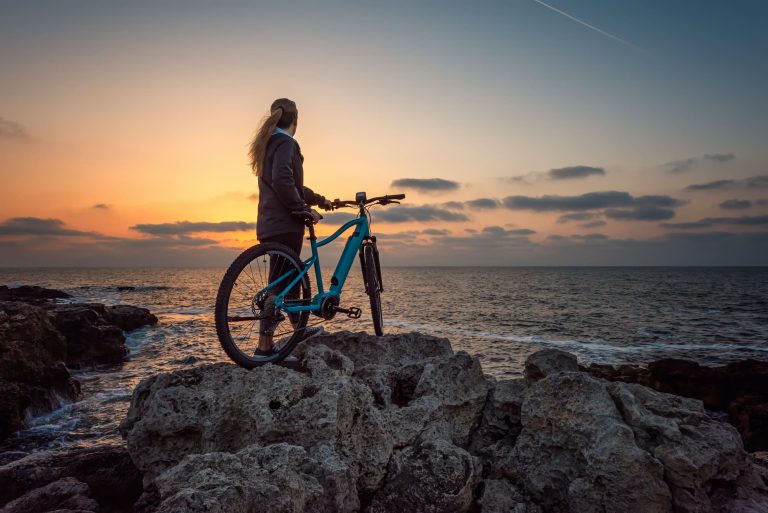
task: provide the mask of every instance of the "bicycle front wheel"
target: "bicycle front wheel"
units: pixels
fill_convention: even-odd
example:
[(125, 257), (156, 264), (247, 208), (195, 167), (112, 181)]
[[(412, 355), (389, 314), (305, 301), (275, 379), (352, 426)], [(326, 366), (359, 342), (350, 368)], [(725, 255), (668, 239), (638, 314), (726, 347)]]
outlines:
[[(308, 322), (309, 312), (289, 313), (274, 308), (274, 298), (286, 288), (304, 269), (304, 264), (292, 250), (280, 243), (264, 243), (249, 248), (236, 258), (225, 274), (219, 287), (216, 300), (215, 317), (217, 336), (226, 354), (237, 364), (248, 369), (267, 363), (280, 361), (289, 355), (300, 340)], [(286, 300), (298, 300), (311, 301), (311, 289), (308, 277), (304, 276), (287, 295)], [(273, 328), (274, 352), (267, 356), (255, 355), (259, 345), (260, 331), (266, 327)]]
[(373, 252), (373, 247), (370, 245), (364, 245), (363, 252), (365, 268), (366, 291), (370, 299), (371, 313), (375, 333), (378, 337), (383, 335), (383, 318), (380, 295), (381, 289), (378, 277), (379, 274)]

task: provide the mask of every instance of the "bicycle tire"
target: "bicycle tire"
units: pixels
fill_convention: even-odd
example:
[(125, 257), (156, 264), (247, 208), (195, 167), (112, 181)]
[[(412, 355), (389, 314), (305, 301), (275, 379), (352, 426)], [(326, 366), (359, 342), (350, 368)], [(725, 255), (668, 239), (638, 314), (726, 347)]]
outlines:
[[(249, 308), (254, 312), (255, 293), (267, 286), (269, 273), (267, 257), (271, 260), (273, 256), (285, 258), (285, 264), (300, 272), (306, 267), (299, 257), (287, 246), (277, 243), (266, 243), (253, 246), (245, 250), (232, 262), (221, 281), (217, 294), (215, 306), (215, 321), (217, 336), (223, 349), (230, 359), (240, 366), (249, 369), (268, 363), (278, 362), (288, 356), (302, 338), (301, 333), (308, 323), (309, 312), (301, 312), (298, 316), (297, 329), (292, 331), (289, 339), (283, 343), (278, 351), (269, 356), (257, 356), (253, 354), (258, 346), (258, 326), (255, 335), (255, 345), (253, 349), (244, 351), (237, 342), (238, 334), (233, 338), (230, 322), (232, 318), (229, 313), (233, 290), (237, 286), (242, 275), (244, 286), (238, 289), (242, 303), (247, 305), (250, 293), (254, 294)], [(306, 274), (300, 284), (302, 300), (311, 300), (311, 285)], [(259, 278), (255, 278), (252, 262), (256, 262), (259, 270)], [(254, 327), (259, 321), (253, 320), (246, 336), (250, 337)], [(242, 292), (244, 287), (253, 288), (250, 291)], [(247, 276), (254, 286), (247, 285)], [(250, 268), (250, 277), (245, 271)]]
[(383, 335), (383, 317), (381, 305), (380, 290), (377, 267), (373, 252), (373, 247), (370, 245), (365, 245), (363, 249), (365, 268), (366, 290), (370, 300), (372, 319), (375, 333), (378, 337)]

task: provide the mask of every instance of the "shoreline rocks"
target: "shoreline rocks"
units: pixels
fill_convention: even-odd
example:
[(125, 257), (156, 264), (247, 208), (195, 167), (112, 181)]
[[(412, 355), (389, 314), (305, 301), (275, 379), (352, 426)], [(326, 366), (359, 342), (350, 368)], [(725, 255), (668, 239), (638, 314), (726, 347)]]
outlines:
[(27, 417), (55, 409), (64, 403), (74, 400), (79, 392), (79, 383), (71, 377), (64, 363), (66, 356), (66, 341), (50, 321), (45, 311), (38, 307), (20, 302), (0, 301), (0, 439), (20, 429)]
[(79, 384), (70, 374), (68, 369), (117, 364), (123, 361), (128, 353), (123, 332), (156, 323), (158, 319), (146, 309), (125, 305), (110, 306), (82, 303), (57, 303), (52, 300), (72, 297), (63, 292), (39, 287), (24, 286), (15, 288), (0, 286), (0, 440), (21, 428), (27, 419), (53, 410), (76, 399), (79, 393)]
[(153, 376), (142, 381), (134, 391), (128, 416), (121, 426), (129, 454), (143, 476), (144, 493), (139, 510), (150, 512), (329, 511), (514, 512), (751, 512), (768, 511), (768, 470), (745, 452), (737, 430), (706, 411), (700, 401), (659, 392), (645, 386), (603, 380), (579, 369), (572, 355), (549, 349), (530, 356), (525, 379), (497, 381), (484, 375), (476, 357), (452, 351), (447, 340), (415, 333), (374, 337), (361, 333), (342, 332), (314, 337), (296, 349), (301, 363), (294, 369), (272, 365), (248, 371), (229, 364), (207, 365)]
[(584, 370), (595, 376), (612, 381), (640, 384), (662, 392), (701, 400), (706, 408), (710, 410), (726, 412), (732, 425), (739, 430), (746, 448), (751, 452), (768, 450), (768, 362), (762, 362), (749, 359), (717, 367), (704, 366), (689, 360), (669, 358), (652, 362), (646, 366), (626, 365), (615, 367), (594, 364)]
[(140, 473), (131, 460), (124, 446), (100, 446), (91, 448), (64, 450), (55, 450), (35, 453), (0, 467), (0, 503), (3, 512), (13, 513), (44, 512), (60, 510), (127, 512), (133, 511), (133, 506), (142, 492)]

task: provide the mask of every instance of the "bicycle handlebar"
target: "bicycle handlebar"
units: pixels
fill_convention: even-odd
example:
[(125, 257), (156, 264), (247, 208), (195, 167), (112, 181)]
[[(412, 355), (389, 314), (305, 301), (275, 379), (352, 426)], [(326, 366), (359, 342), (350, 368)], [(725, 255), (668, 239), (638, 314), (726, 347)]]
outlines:
[(393, 195), (387, 195), (366, 199), (365, 201), (359, 202), (355, 200), (342, 200), (336, 199), (331, 202), (334, 209), (349, 206), (356, 206), (367, 205), (377, 203), (384, 205), (391, 203), (394, 203), (405, 198), (405, 194), (395, 194)]

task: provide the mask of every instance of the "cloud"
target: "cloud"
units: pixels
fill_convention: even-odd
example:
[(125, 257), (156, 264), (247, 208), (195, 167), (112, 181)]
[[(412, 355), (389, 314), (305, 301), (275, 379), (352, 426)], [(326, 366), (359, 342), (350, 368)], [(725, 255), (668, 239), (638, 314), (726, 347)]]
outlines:
[(591, 210), (603, 208), (632, 206), (635, 200), (628, 192), (612, 191), (586, 193), (576, 196), (565, 196), (547, 195), (539, 197), (521, 196), (508, 196), (502, 200), (504, 207), (514, 210), (553, 211)]
[(421, 231), (422, 234), (436, 236), (442, 236), (447, 235), (451, 232), (445, 229), (436, 229), (428, 228), (430, 229), (425, 229)]
[(486, 234), (502, 237), (513, 236), (515, 237), (532, 235), (536, 233), (534, 230), (528, 229), (514, 229), (508, 230), (503, 228), (499, 226), (485, 226), (481, 231), (481, 233)]
[(587, 228), (589, 229), (603, 226), (607, 225), (607, 222), (602, 220), (595, 220), (597, 221), (593, 221), (581, 224), (579, 226), (583, 228)]
[(100, 203), (93, 205), (91, 208), (99, 210), (110, 210), (111, 208), (111, 206), (107, 204), (103, 203)]
[(606, 217), (610, 219), (621, 220), (650, 221), (657, 221), (670, 219), (675, 216), (674, 210), (646, 205), (642, 205), (631, 209), (607, 209), (604, 213)]
[(431, 221), (440, 221), (453, 222), (468, 221), (469, 217), (461, 213), (455, 212), (437, 207), (432, 205), (425, 205), (421, 206), (398, 206), (379, 211), (375, 214), (374, 220), (391, 223), (400, 223), (414, 221), (422, 222)]
[(548, 170), (547, 176), (552, 180), (559, 180), (580, 178), (584, 178), (593, 175), (605, 175), (606, 173), (605, 169), (601, 167), (595, 167), (580, 165), (572, 166)]
[(244, 231), (254, 230), (254, 223), (237, 221), (227, 222), (199, 222), (179, 221), (174, 223), (146, 224), (140, 224), (132, 226), (130, 228), (141, 233), (152, 235), (182, 235), (190, 233), (205, 232), (221, 232)]
[(501, 177), (500, 180), (506, 183), (517, 184), (530, 185), (529, 178), (535, 177), (535, 173), (528, 173), (523, 175), (510, 176), (506, 177)]
[(500, 203), (498, 200), (489, 198), (476, 198), (478, 199), (470, 200), (465, 202), (469, 208), (478, 209), (495, 209), (499, 207)]
[(685, 190), (692, 191), (720, 190), (725, 189), (733, 189), (737, 188), (742, 189), (768, 188), (768, 175), (756, 175), (758, 176), (749, 177), (741, 180), (727, 179), (698, 184), (693, 184), (686, 187)]
[(722, 202), (718, 205), (721, 209), (732, 210), (737, 210), (748, 209), (753, 205), (752, 201), (748, 200), (733, 199), (729, 199)]
[(442, 207), (453, 210), (463, 210), (465, 207), (464, 203), (457, 201), (449, 201), (441, 204)]
[(557, 224), (564, 224), (570, 221), (583, 221), (593, 219), (599, 216), (598, 214), (589, 212), (575, 212), (571, 213), (563, 214), (557, 218)]
[(393, 181), (390, 186), (394, 188), (412, 189), (422, 192), (442, 192), (456, 190), (459, 188), (460, 184), (457, 182), (440, 178), (421, 179), (413, 178), (402, 178)]
[(692, 222), (674, 223), (664, 223), (660, 225), (665, 228), (682, 229), (688, 229), (707, 228), (719, 225), (744, 226), (759, 226), (768, 225), (768, 215), (763, 215), (759, 216), (722, 217), (711, 217)]
[(663, 166), (672, 174), (677, 174), (686, 172), (692, 169), (699, 164), (707, 161), (717, 163), (722, 163), (730, 161), (736, 158), (734, 154), (730, 153), (723, 154), (719, 153), (707, 154), (701, 157), (695, 157), (669, 162)]
[(768, 175), (761, 175), (748, 178), (743, 181), (744, 185), (748, 188), (768, 188)]
[(635, 198), (634, 204), (638, 206), (650, 206), (670, 208), (684, 205), (688, 203), (687, 201), (663, 195), (645, 195)]
[(548, 236), (547, 239), (551, 241), (559, 242), (564, 241), (579, 242), (600, 241), (610, 239), (607, 235), (600, 233), (590, 233), (588, 234), (560, 235), (556, 234)]
[(685, 190), (694, 191), (711, 190), (715, 190), (724, 189), (732, 187), (738, 183), (735, 180), (727, 179), (725, 180), (720, 180), (698, 184), (693, 184), (686, 187)]
[(25, 140), (30, 140), (30, 136), (24, 127), (19, 123), (0, 117), (0, 139)]
[(250, 201), (257, 202), (259, 197), (260, 196), (256, 193), (253, 193), (249, 195), (248, 198)]
[(735, 159), (735, 155), (731, 153), (726, 154), (706, 154), (703, 158), (707, 160), (718, 162), (726, 162)]
[(0, 235), (35, 236), (88, 236), (99, 235), (95, 233), (65, 228), (63, 220), (50, 218), (46, 219), (31, 217), (17, 217), (15, 218), (10, 218), (0, 224)]
[[(508, 196), (501, 201), (506, 208), (517, 210), (530, 210), (539, 212), (560, 211), (568, 212), (558, 216), (557, 223), (562, 224), (572, 221), (587, 221), (597, 219), (602, 215), (614, 219), (650, 221), (669, 219), (675, 215), (673, 208), (686, 204), (686, 201), (663, 195), (646, 195), (635, 197), (626, 192), (618, 191), (589, 192), (578, 196), (544, 196), (540, 197), (520, 196)], [(601, 213), (592, 211), (606, 209)]]

